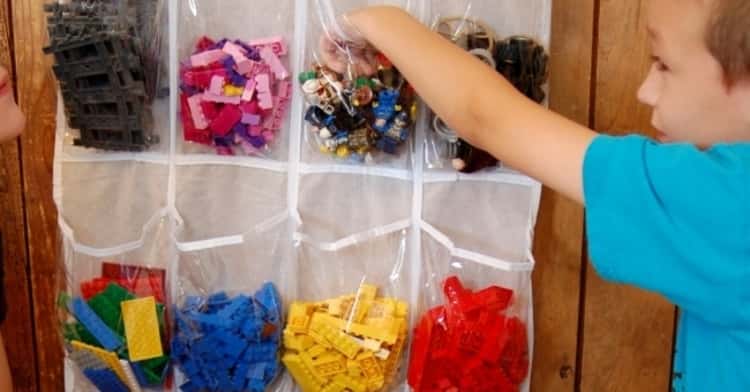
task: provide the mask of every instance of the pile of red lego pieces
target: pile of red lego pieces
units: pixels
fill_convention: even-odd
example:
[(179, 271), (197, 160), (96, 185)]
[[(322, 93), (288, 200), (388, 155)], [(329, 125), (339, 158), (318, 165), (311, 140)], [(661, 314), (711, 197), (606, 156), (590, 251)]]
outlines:
[(518, 318), (506, 315), (513, 296), (513, 291), (497, 286), (492, 286), (476, 292), (464, 288), (458, 277), (449, 277), (444, 284), (446, 304), (431, 309), (423, 315), (414, 332), (408, 378), (409, 385), (417, 392), (496, 392), (517, 391), (528, 373), (529, 366), (526, 324)]
[(104, 262), (102, 265), (102, 272), (101, 276), (81, 283), (80, 287), (82, 299), (87, 300), (104, 290), (109, 283), (116, 283), (138, 297), (154, 296), (157, 302), (162, 303), (166, 303), (165, 288), (165, 270), (161, 269), (152, 269), (144, 267), (118, 264), (114, 263)]

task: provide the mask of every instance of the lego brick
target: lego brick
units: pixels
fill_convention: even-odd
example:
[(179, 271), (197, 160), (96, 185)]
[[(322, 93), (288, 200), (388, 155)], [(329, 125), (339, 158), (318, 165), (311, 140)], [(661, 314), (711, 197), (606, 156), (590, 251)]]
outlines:
[[(218, 114), (208, 113), (204, 106), (202, 116), (198, 113), (199, 106), (196, 102), (190, 106), (193, 113), (193, 124), (183, 118), (183, 134), (186, 140), (213, 145), (219, 155), (233, 155), (235, 151), (234, 146), (238, 146), (247, 154), (257, 154), (277, 137), (273, 131), (278, 131), (282, 127), (289, 103), (289, 83), (277, 86), (278, 76), (289, 76), (280, 57), (284, 55), (273, 50), (286, 50), (285, 43), (278, 37), (258, 42), (260, 46), (253, 46), (241, 41), (223, 39), (210, 46), (205, 46), (212, 40), (200, 38), (196, 46), (196, 51), (191, 58), (184, 62), (180, 75), (182, 96), (188, 98), (200, 96), (201, 101), (219, 105)], [(236, 118), (235, 108), (251, 104), (258, 108), (251, 112), (243, 109), (243, 113), (253, 115)], [(264, 128), (249, 135), (247, 127), (237, 125), (241, 121), (243, 125), (258, 126)], [(206, 134), (198, 131), (205, 129), (204, 124), (211, 130), (213, 138), (208, 139)], [(216, 67), (221, 67), (221, 73), (216, 73)], [(223, 57), (219, 57), (217, 51), (223, 53)], [(277, 96), (275, 92), (283, 94)]]
[(281, 328), (279, 316), (281, 309), (281, 302), (274, 286), (270, 283), (265, 285), (252, 297), (241, 294), (231, 298), (221, 291), (207, 298), (188, 298), (177, 311), (176, 317), (177, 333), (172, 342), (172, 354), (180, 369), (189, 381), (188, 387), (203, 390), (211, 386), (210, 390), (263, 390), (274, 378), (278, 371), (278, 352), (281, 342)]
[(126, 383), (125, 383), (130, 390), (130, 392), (142, 392), (138, 381), (128, 361), (124, 360), (120, 360), (121, 368), (123, 369), (126, 379)]
[(126, 379), (124, 371), (121, 366), (117, 355), (113, 352), (109, 351), (77, 341), (73, 341), (71, 345), (74, 351), (84, 351), (94, 355), (110, 370), (114, 372), (124, 383)]
[(275, 77), (279, 80), (283, 80), (289, 78), (290, 74), (276, 55), (270, 47), (265, 47), (260, 50), (260, 55), (264, 62), (266, 62), (270, 67)]
[(131, 361), (140, 361), (159, 357), (163, 355), (157, 312), (155, 297), (146, 297), (121, 302), (122, 316), (124, 324), (129, 356)]
[(83, 299), (77, 297), (72, 300), (70, 306), (70, 311), (76, 318), (86, 329), (105, 349), (112, 350), (116, 350), (122, 346), (122, 339), (104, 323)]
[[(362, 284), (357, 293), (314, 303), (292, 303), (284, 332), (285, 364), (294, 368), (289, 371), (298, 383), (310, 385), (321, 391), (373, 391), (386, 390), (398, 370), (407, 336), (406, 307), (403, 302), (392, 298), (378, 298), (376, 286)], [(355, 317), (362, 321), (355, 323)]]
[(114, 392), (129, 392), (129, 388), (111, 371), (107, 369), (85, 369), (83, 372), (86, 377), (101, 391)]
[[(413, 335), (407, 381), (415, 392), (453, 389), (470, 391), (489, 390), (517, 390), (528, 374), (528, 344), (525, 324), (519, 319), (506, 314), (508, 305), (512, 300), (513, 291), (497, 286), (493, 286), (474, 292), (464, 287), (457, 277), (449, 277), (443, 286), (446, 304), (430, 309), (420, 318)], [(400, 355), (400, 351), (394, 351), (393, 355)]]
[(190, 57), (191, 66), (196, 67), (206, 66), (220, 61), (228, 55), (220, 49), (211, 50), (195, 54)]

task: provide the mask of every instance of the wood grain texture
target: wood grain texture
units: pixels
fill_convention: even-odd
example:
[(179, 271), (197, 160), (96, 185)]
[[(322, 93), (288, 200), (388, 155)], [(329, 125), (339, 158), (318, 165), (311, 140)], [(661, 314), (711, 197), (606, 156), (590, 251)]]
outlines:
[[(533, 276), (535, 316), (535, 347), (532, 377), (532, 391), (574, 391), (575, 381), (581, 275), (583, 228), (583, 208), (577, 203), (545, 187), (543, 194), (535, 238), (534, 254), (537, 262)], [(594, 8), (594, 0), (555, 0), (553, 4), (551, 55), (550, 106), (553, 110), (584, 125), (588, 125), (590, 102)]]
[[(603, 282), (589, 264), (586, 278), (581, 391), (667, 391), (669, 387), (673, 337), (674, 307), (658, 296), (630, 287)], [(600, 4), (595, 108), (594, 121), (596, 129), (611, 134), (623, 134), (637, 131), (653, 135), (650, 125), (650, 108), (637, 102), (636, 92), (650, 65), (649, 52), (645, 24), (645, 0), (632, 1), (602, 0)]]
[(22, 158), (27, 225), (26, 230), (34, 307), (35, 331), (37, 346), (37, 357), (39, 372), (38, 391), (58, 391), (62, 389), (63, 371), (63, 354), (57, 324), (56, 308), (54, 301), (59, 276), (57, 255), (59, 246), (57, 230), (57, 216), (52, 197), (52, 169), (55, 127), (56, 85), (51, 69), (52, 59), (41, 52), (47, 41), (46, 18), (43, 9), (44, 0), (13, 0), (12, 9), (19, 104), (28, 117), (27, 128), (21, 139)]
[[(27, 269), (28, 263), (24, 225), (24, 216), (21, 171), (18, 139), (0, 144), (0, 217), (0, 229), (3, 239), (3, 255), (5, 274), (4, 286), (8, 308), (7, 318), (2, 327), (2, 332), (16, 391), (37, 391), (37, 368), (33, 333), (32, 308)], [(13, 67), (11, 54), (12, 42), (9, 1), (0, 0), (0, 63), (13, 74)]]

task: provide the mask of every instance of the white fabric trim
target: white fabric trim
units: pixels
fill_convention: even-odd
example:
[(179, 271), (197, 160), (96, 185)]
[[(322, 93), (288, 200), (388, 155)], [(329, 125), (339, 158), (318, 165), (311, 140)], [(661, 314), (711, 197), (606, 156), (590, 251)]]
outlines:
[(383, 236), (402, 230), (408, 229), (411, 225), (411, 221), (407, 219), (386, 225), (377, 227), (361, 232), (353, 234), (332, 242), (321, 242), (314, 240), (311, 236), (296, 231), (293, 235), (294, 241), (305, 243), (327, 252), (334, 252)]
[(361, 165), (333, 164), (318, 164), (300, 163), (300, 168), (299, 172), (304, 175), (311, 174), (346, 174), (392, 178), (406, 181), (413, 180), (413, 174), (408, 170), (395, 168)]
[(166, 208), (162, 208), (157, 211), (143, 226), (139, 239), (131, 242), (125, 243), (111, 247), (103, 248), (93, 247), (81, 244), (76, 241), (74, 231), (63, 218), (62, 214), (58, 215), (58, 223), (62, 236), (70, 245), (75, 252), (98, 258), (103, 258), (115, 256), (135, 250), (142, 247), (145, 243), (146, 239), (146, 233), (151, 232), (153, 227), (157, 224), (164, 218), (169, 215)]
[(205, 154), (175, 154), (174, 159), (175, 166), (211, 165), (219, 165), (234, 166), (250, 168), (254, 168), (278, 172), (287, 172), (287, 162), (283, 162), (251, 156), (221, 156)]
[(533, 270), (534, 264), (528, 260), (526, 261), (510, 261), (494, 257), (487, 256), (479, 253), (459, 248), (443, 233), (427, 222), (422, 221), (421, 226), (424, 231), (449, 250), (451, 255), (455, 257), (474, 262), (505, 271), (512, 272), (525, 272)]
[(540, 184), (538, 181), (517, 172), (503, 169), (499, 169), (495, 171), (490, 171), (468, 174), (445, 170), (429, 170), (424, 172), (424, 183), (437, 183), (463, 181), (483, 182), (500, 183), (533, 187)]

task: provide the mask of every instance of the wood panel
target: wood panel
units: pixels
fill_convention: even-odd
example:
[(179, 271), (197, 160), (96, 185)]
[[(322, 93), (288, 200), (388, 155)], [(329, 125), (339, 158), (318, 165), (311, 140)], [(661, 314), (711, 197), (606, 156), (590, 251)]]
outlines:
[[(674, 307), (658, 296), (634, 288), (603, 282), (596, 274), (590, 265), (586, 275), (581, 391), (668, 391), (669, 385), (673, 337)], [(651, 133), (649, 108), (637, 102), (636, 92), (650, 64), (645, 22), (645, 1), (600, 0), (594, 120), (596, 129), (611, 134), (623, 134), (641, 130), (646, 133)]]
[(17, 83), (21, 108), (28, 114), (27, 129), (21, 139), (23, 177), (26, 214), (29, 262), (34, 305), (35, 335), (37, 346), (37, 358), (39, 371), (38, 391), (62, 391), (62, 362), (63, 355), (57, 324), (55, 297), (57, 291), (58, 267), (57, 255), (58, 251), (57, 216), (52, 197), (52, 164), (54, 145), (56, 99), (56, 84), (51, 69), (52, 59), (42, 53), (42, 49), (47, 42), (46, 19), (42, 9), (45, 0), (14, 0), (12, 5)]
[[(532, 377), (532, 391), (574, 391), (575, 383), (582, 256), (583, 222), (583, 208), (575, 202), (546, 188), (543, 193), (534, 249), (537, 265), (533, 276), (535, 316), (535, 347)], [(589, 118), (593, 39), (594, 0), (555, 0), (553, 4), (551, 55), (550, 108), (586, 126)]]
[[(4, 286), (8, 308), (7, 319), (1, 328), (16, 391), (37, 391), (37, 369), (33, 334), (32, 307), (27, 270), (28, 263), (24, 225), (24, 216), (21, 169), (19, 154), (19, 140), (13, 140), (0, 145), (0, 217), (0, 232), (3, 238), (3, 255), (5, 274)], [(12, 42), (9, 1), (2, 0), (0, 4), (0, 63), (14, 73), (11, 54)]]

